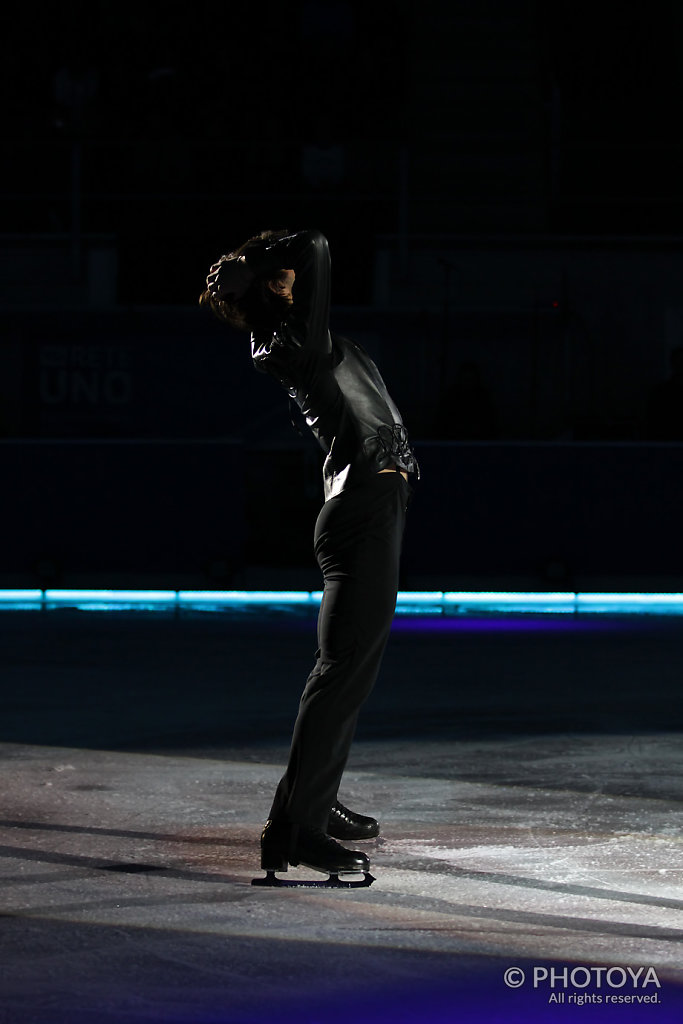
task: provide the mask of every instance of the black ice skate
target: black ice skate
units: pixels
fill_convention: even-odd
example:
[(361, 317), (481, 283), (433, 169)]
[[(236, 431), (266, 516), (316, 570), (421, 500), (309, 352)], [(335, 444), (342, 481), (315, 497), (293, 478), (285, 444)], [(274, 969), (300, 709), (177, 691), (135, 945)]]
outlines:
[[(348, 850), (328, 836), (320, 829), (269, 820), (264, 827), (261, 839), (261, 868), (266, 871), (266, 878), (252, 879), (252, 885), (281, 887), (352, 888), (368, 887), (375, 880), (369, 871), (370, 864), (366, 855), (361, 852)], [(329, 875), (326, 880), (284, 880), (277, 877), (276, 872), (286, 872), (289, 865), (295, 866), (302, 865)], [(363, 879), (346, 879), (338, 876), (363, 874)]]
[(376, 819), (352, 811), (337, 801), (334, 805), (330, 814), (327, 827), (327, 834), (335, 839), (344, 841), (355, 840), (366, 840), (379, 836), (380, 826)]

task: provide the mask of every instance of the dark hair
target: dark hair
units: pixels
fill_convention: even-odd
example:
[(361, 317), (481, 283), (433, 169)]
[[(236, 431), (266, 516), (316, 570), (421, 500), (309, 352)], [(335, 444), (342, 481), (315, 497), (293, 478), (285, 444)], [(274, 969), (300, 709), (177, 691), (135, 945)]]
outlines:
[[(228, 301), (217, 299), (206, 288), (199, 297), (199, 305), (208, 307), (217, 318), (235, 328), (247, 332), (265, 329), (272, 330), (278, 326), (289, 307), (287, 300), (281, 296), (274, 293), (268, 286), (268, 280), (275, 279), (277, 275), (270, 278), (256, 278), (239, 300)], [(266, 230), (252, 237), (227, 255), (238, 257), (251, 247), (255, 247), (263, 242), (284, 237), (289, 233), (285, 230)]]

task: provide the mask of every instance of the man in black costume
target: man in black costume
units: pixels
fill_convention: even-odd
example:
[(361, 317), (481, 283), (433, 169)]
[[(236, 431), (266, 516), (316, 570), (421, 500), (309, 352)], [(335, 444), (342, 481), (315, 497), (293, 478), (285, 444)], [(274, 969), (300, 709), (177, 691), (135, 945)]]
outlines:
[(275, 377), (295, 401), (326, 456), (323, 471), (325, 501), (314, 530), (315, 554), (325, 581), (318, 622), (318, 652), (300, 702), (287, 768), (278, 786), (261, 841), (261, 865), (269, 874), (300, 863), (331, 874), (370, 870), (366, 854), (348, 849), (335, 840), (369, 839), (380, 833), (375, 819), (353, 813), (338, 802), (337, 793), (354, 734), (359, 709), (374, 685), (392, 622), (398, 585), (398, 566), (409, 492), (408, 473), (417, 473), (417, 465), (400, 416), (373, 361), (357, 344), (329, 332), (331, 264), (327, 240), (319, 231), (288, 233), (264, 232), (212, 265), (201, 301), (226, 322), (250, 332), (254, 367)]

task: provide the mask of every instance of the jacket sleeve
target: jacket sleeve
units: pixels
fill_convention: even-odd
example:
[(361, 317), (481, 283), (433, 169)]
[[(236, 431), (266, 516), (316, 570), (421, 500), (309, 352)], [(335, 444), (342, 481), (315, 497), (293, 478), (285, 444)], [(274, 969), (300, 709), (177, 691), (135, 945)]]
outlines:
[(331, 349), (329, 326), (331, 263), (328, 242), (324, 235), (316, 230), (307, 230), (272, 241), (268, 240), (247, 249), (244, 254), (249, 268), (258, 277), (267, 277), (282, 269), (293, 269), (296, 275), (293, 290), (293, 304), (286, 318), (286, 323), (297, 341), (303, 348), (321, 353), (328, 353)]

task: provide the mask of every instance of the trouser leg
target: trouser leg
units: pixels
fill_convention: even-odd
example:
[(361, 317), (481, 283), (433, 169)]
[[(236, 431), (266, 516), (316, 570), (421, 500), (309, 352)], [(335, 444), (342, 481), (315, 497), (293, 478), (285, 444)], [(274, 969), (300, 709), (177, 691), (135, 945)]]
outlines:
[(360, 707), (373, 688), (391, 627), (398, 583), (398, 569), (408, 487), (400, 474), (380, 474), (368, 484), (327, 501), (316, 523), (315, 550), (324, 578), (324, 588), (318, 623), (318, 648), (316, 663), (306, 683), (294, 729), (288, 766), (275, 795), (270, 817), (325, 828), (351, 746)]

